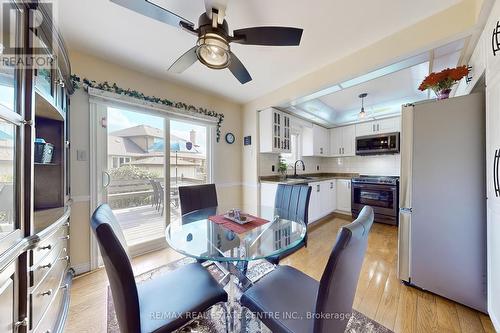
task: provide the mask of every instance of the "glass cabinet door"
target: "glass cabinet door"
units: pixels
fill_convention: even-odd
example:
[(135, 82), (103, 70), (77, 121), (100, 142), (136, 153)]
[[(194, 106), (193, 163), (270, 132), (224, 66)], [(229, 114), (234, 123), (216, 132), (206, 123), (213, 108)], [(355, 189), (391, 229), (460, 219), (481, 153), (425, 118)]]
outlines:
[[(2, 31), (0, 43), (7, 45), (0, 54), (0, 169), (0, 241), (20, 227), (17, 218), (16, 191), (16, 181), (20, 155), (19, 148), (21, 144), (20, 133), (22, 124), (21, 100), (23, 70), (19, 65), (23, 53), (22, 42), (22, 12), (12, 1), (10, 11), (10, 23), (9, 28)], [(6, 6), (1, 9), (6, 10)]]
[(0, 240), (12, 232), (17, 228), (15, 224), (15, 215), (16, 210), (15, 199), (15, 158), (16, 152), (15, 150), (16, 126), (0, 118)]

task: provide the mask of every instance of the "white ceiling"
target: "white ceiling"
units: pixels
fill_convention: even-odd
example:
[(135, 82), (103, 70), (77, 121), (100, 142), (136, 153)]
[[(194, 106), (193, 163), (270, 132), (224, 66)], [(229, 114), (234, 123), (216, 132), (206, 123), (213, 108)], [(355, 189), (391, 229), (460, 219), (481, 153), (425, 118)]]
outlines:
[[(419, 91), (418, 88), (423, 79), (432, 71), (436, 72), (448, 67), (454, 67), (458, 64), (464, 45), (464, 40), (462, 39), (437, 48), (430, 52), (424, 53), (380, 69), (357, 78), (339, 83), (333, 86), (332, 92), (319, 92), (312, 95), (312, 97), (305, 96), (294, 102), (290, 106), (284, 105), (280, 107), (318, 124), (328, 127), (359, 121), (358, 116), (361, 106), (361, 101), (358, 96), (362, 93), (369, 93), (364, 102), (366, 114), (365, 120), (400, 114), (402, 104), (419, 101), (429, 98), (429, 93), (425, 91)], [(431, 57), (433, 67), (429, 69)]]
[[(254, 79), (243, 86), (226, 70), (211, 70), (198, 63), (181, 74), (172, 74), (165, 71), (178, 57), (195, 44), (196, 38), (188, 33), (123, 8), (106, 0), (59, 0), (58, 5), (58, 19), (61, 31), (69, 47), (100, 57), (154, 76), (184, 83), (206, 91), (218, 94), (239, 102), (247, 102), (272, 91), (348, 54), (358, 50), (461, 1), (459, 0), (421, 0), (417, 1), (383, 0), (374, 1), (358, 0), (317, 0), (313, 2), (305, 0), (230, 0), (227, 9), (227, 19), (231, 30), (260, 25), (276, 25), (300, 27), (304, 29), (301, 46), (297, 47), (269, 47), (232, 44), (232, 50), (246, 66)], [(198, 17), (205, 9), (202, 0), (153, 0), (157, 3), (197, 24)]]

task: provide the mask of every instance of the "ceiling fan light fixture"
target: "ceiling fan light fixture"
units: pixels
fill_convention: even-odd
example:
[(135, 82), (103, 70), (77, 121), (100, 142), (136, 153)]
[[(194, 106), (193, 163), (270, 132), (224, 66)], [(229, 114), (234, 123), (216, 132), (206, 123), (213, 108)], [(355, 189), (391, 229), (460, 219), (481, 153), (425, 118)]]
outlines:
[(197, 56), (200, 62), (201, 62), (208, 67), (214, 69), (222, 69), (228, 67), (230, 63), (230, 50), (229, 43), (224, 38), (217, 34), (213, 33), (207, 33), (199, 37), (197, 44), (198, 47), (196, 51)]

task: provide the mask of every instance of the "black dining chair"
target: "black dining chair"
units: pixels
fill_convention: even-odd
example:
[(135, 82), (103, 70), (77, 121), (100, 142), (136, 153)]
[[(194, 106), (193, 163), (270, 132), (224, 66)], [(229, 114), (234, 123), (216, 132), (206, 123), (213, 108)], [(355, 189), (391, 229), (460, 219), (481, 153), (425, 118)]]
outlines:
[(96, 209), (91, 220), (91, 226), (97, 238), (112, 292), (112, 296), (120, 330), (123, 333), (154, 332), (170, 332), (180, 328), (193, 319), (195, 315), (202, 313), (210, 307), (218, 303), (227, 301), (227, 295), (207, 270), (197, 263), (189, 264), (170, 272), (138, 284), (135, 281), (128, 254), (128, 250), (123, 233), (111, 209), (106, 203)]
[[(311, 193), (311, 186), (307, 185), (297, 185), (279, 184), (276, 192), (274, 208), (275, 210), (275, 215), (277, 215), (281, 218), (291, 220), (304, 222), (307, 227), (308, 221), (308, 210)], [(277, 265), (281, 259), (295, 252), (304, 246), (307, 246), (307, 229), (306, 234), (302, 242), (296, 246), (279, 255), (268, 257), (267, 260), (273, 264)]]
[(196, 210), (218, 206), (217, 195), (215, 184), (203, 184), (205, 185), (182, 186), (179, 187), (179, 197), (182, 215), (192, 212)]
[(302, 272), (289, 266), (279, 266), (246, 291), (241, 298), (241, 304), (253, 312), (258, 314), (263, 323), (274, 333), (343, 333), (352, 313), (352, 307), (361, 268), (367, 246), (368, 235), (373, 223), (374, 216), (373, 209), (365, 205), (355, 222), (341, 228), (323, 274), (319, 283), (315, 280)]

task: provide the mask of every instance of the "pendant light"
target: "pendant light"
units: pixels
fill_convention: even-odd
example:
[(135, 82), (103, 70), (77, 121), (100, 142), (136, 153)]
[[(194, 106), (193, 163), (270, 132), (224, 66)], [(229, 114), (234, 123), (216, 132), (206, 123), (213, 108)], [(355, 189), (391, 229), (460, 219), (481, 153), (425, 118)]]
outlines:
[(367, 93), (363, 93), (358, 96), (360, 99), (361, 97), (361, 104), (362, 102), (361, 109), (358, 116), (359, 116), (360, 119), (364, 119), (366, 117), (366, 113), (364, 109), (364, 98), (366, 98), (368, 94)]

